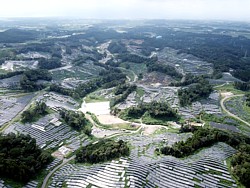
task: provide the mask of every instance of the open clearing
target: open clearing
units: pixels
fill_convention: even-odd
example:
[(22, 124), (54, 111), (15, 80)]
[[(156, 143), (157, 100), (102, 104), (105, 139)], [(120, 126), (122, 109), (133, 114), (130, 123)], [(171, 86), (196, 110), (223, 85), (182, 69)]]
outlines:
[(98, 116), (99, 115), (109, 115), (110, 113), (110, 109), (109, 102), (103, 102), (87, 103), (83, 102), (80, 110), (84, 113), (89, 112), (90, 112)]
[(101, 124), (109, 125), (116, 124), (120, 124), (127, 123), (127, 122), (119, 118), (112, 115), (98, 115), (97, 117)]

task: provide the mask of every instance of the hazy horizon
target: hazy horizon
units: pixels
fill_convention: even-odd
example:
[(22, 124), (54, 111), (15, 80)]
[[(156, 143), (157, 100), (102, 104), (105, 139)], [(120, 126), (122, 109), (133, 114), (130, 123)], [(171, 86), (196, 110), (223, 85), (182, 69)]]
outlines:
[(98, 0), (21, 0), (4, 0), (1, 2), (0, 13), (0, 17), (3, 18), (36, 17), (51, 17), (93, 19), (166, 19), (189, 20), (216, 20), (245, 21), (250, 22), (250, 0), (173, 0), (104, 0), (106, 1)]

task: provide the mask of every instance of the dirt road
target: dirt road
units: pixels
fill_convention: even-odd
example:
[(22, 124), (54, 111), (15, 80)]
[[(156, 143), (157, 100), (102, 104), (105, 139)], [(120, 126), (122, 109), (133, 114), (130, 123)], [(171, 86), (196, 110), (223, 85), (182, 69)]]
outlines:
[(231, 98), (244, 96), (244, 94), (240, 94), (236, 95), (233, 95), (225, 97), (220, 101), (220, 104), (223, 110), (230, 116), (240, 121), (249, 126), (250, 126), (250, 123), (247, 122), (243, 120), (234, 114), (233, 114), (227, 110), (224, 104), (225, 101), (230, 99)]

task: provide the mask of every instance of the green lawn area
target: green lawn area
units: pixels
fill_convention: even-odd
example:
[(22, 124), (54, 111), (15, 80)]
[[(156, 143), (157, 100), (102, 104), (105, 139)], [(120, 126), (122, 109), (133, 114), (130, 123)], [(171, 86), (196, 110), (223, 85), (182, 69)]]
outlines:
[(143, 73), (147, 72), (147, 67), (145, 63), (135, 63), (129, 62), (125, 62), (123, 63), (119, 66), (126, 68), (124, 67), (129, 66), (129, 69), (133, 71), (137, 76), (141, 73)]
[(232, 92), (234, 94), (245, 94), (246, 92), (239, 90), (235, 89), (232, 83), (228, 84), (227, 84), (223, 86), (215, 88), (213, 88), (219, 92)]
[(84, 99), (86, 103), (103, 102), (108, 101), (108, 99), (106, 99), (102, 96), (97, 95), (93, 93), (88, 95), (87, 95), (85, 99)]

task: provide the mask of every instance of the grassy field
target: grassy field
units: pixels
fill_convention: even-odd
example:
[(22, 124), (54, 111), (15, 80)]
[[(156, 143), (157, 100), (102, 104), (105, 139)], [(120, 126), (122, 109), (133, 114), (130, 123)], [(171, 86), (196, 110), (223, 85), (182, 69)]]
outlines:
[(214, 88), (216, 90), (219, 92), (230, 92), (234, 94), (245, 94), (246, 92), (239, 90), (235, 89), (232, 83), (222, 86)]
[(126, 68), (124, 67), (129, 66), (129, 69), (133, 71), (137, 76), (141, 73), (143, 73), (147, 72), (147, 68), (145, 63), (137, 63), (125, 62), (121, 64), (121, 68), (122, 67)]
[(92, 94), (87, 95), (84, 100), (85, 100), (86, 103), (103, 102), (108, 101), (108, 99), (106, 99), (102, 96), (97, 95), (92, 93)]
[(137, 127), (132, 127), (130, 123), (124, 123), (112, 124), (108, 125), (100, 123), (100, 122), (96, 116), (97, 115), (91, 114), (91, 118), (92, 118), (94, 122), (102, 128), (107, 129), (121, 129), (132, 130), (136, 130), (139, 128)]

